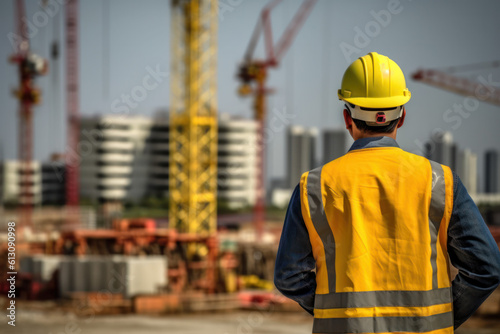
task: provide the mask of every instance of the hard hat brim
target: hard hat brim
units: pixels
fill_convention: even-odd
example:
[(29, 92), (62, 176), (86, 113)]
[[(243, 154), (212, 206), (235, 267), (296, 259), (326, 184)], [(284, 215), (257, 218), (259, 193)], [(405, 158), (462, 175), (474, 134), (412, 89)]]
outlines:
[(339, 99), (347, 102), (361, 107), (377, 109), (378, 108), (392, 108), (400, 106), (406, 104), (410, 100), (411, 96), (401, 96), (385, 97), (377, 98), (369, 97), (371, 98), (361, 97), (345, 98), (338, 94)]

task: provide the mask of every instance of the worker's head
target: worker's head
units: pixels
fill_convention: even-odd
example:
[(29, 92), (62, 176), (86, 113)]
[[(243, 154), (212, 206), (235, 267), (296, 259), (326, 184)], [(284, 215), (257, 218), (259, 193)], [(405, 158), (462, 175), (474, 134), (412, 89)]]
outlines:
[(410, 100), (411, 94), (407, 88), (404, 76), (399, 66), (388, 57), (373, 52), (359, 58), (348, 67), (344, 74), (341, 87), (338, 91), (338, 98), (344, 102), (344, 116), (346, 127), (354, 139), (370, 136), (379, 135), (395, 136), (397, 129), (403, 125), (406, 113), (404, 104)]

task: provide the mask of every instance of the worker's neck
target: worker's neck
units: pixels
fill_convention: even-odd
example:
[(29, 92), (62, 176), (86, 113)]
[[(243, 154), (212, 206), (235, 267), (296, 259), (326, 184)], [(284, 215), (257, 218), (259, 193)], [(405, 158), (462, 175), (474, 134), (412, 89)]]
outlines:
[(397, 135), (397, 131), (395, 131), (391, 133), (370, 133), (359, 131), (357, 131), (352, 135), (354, 140), (360, 140), (358, 139), (368, 138), (381, 137), (383, 136), (391, 138), (395, 140), (396, 140)]

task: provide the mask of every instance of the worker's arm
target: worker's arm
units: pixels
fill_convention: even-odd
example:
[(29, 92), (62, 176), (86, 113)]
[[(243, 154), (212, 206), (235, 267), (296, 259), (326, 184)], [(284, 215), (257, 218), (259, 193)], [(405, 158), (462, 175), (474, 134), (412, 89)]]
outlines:
[(454, 174), (454, 205), (448, 231), (448, 251), (451, 263), (460, 271), (452, 283), (454, 315), (454, 323), (456, 328), (466, 321), (498, 286), (500, 282), (500, 251), (480, 213), (458, 176)]
[(314, 269), (315, 269), (315, 263), (307, 229), (304, 222), (301, 211), (300, 194), (300, 189), (298, 185), (292, 194), (286, 215), (276, 260), (274, 283), (278, 290), (285, 296), (295, 301), (308, 312), (313, 315), (316, 284)]

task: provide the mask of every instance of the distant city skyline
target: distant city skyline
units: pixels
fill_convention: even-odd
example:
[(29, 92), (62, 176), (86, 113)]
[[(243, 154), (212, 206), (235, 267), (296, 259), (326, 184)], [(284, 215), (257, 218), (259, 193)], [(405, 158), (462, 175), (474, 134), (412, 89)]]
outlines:
[[(479, 171), (484, 171), (484, 152), (490, 149), (500, 149), (498, 126), (500, 122), (500, 108), (434, 88), (411, 80), (411, 73), (420, 68), (439, 68), (499, 59), (500, 46), (496, 41), (500, 23), (497, 17), (500, 10), (500, 2), (491, 0), (479, 3), (465, 0), (425, 1), (333, 1), (319, 0), (279, 68), (270, 70), (269, 86), (277, 89), (269, 99), (269, 119), (274, 117), (285, 125), (274, 132), (268, 144), (267, 175), (271, 177), (284, 177), (286, 173), (285, 141), (287, 125), (324, 128), (343, 128), (342, 107), (336, 96), (344, 70), (352, 60), (371, 51), (376, 51), (396, 61), (403, 70), (413, 99), (407, 104), (408, 118), (397, 139), (401, 147), (411, 152), (423, 154), (424, 144), (435, 130), (451, 131), (458, 145), (470, 148), (479, 158)], [(80, 1), (80, 105), (82, 115), (117, 113), (151, 115), (159, 110), (168, 110), (169, 97), (169, 36), (170, 32), (169, 1), (153, 0), (139, 2), (131, 0)], [(251, 100), (238, 97), (235, 73), (248, 43), (260, 11), (267, 2), (263, 0), (221, 1), (222, 10), (219, 15), (219, 58), (218, 71), (220, 111), (252, 118)], [(43, 92), (43, 103), (35, 111), (34, 158), (45, 161), (51, 152), (64, 151), (66, 131), (64, 108), (64, 48), (61, 44), (60, 58), (51, 61), (48, 75), (39, 79), (38, 84)], [(1, 1), (0, 6), (0, 69), (2, 76), (0, 83), (0, 159), (17, 159), (17, 102), (11, 95), (11, 89), (18, 85), (16, 67), (6, 61), (13, 51), (8, 36), (14, 31), (14, 1)], [(37, 30), (32, 39), (32, 51), (50, 59), (50, 46), (56, 35), (62, 43), (63, 27), (62, 7), (51, 7), (53, 17), (39, 7), (40, 1), (26, 0), (27, 16)], [(301, 1), (284, 1), (272, 14), (273, 28), (276, 39), (300, 5)], [(496, 86), (500, 86), (500, 71), (492, 70), (465, 74), (476, 81), (478, 76)], [(144, 98), (133, 94), (134, 88), (141, 86), (148, 75), (151, 89)], [(256, 56), (264, 55), (261, 43)], [(484, 188), (484, 180), (480, 179), (480, 189)], [(48, 17), (43, 21), (42, 11)], [(458, 113), (460, 106), (466, 112)]]
[(289, 189), (294, 189), (298, 183), (303, 173), (315, 168), (319, 165), (317, 161), (318, 139), (319, 134), (318, 129), (314, 127), (306, 128), (296, 125), (298, 126), (289, 126), (287, 130), (287, 142), (286, 146), (287, 156), (287, 171), (286, 184)]
[(441, 133), (436, 133), (429, 140), (427, 147), (426, 157), (441, 164), (448, 166), (460, 177), (462, 182), (467, 189), (469, 193), (474, 194), (478, 193), (478, 180), (481, 175), (486, 182), (487, 177), (483, 171), (478, 170), (478, 155), (474, 153), (467, 147), (461, 147), (455, 142), (451, 132), (443, 132)]
[(485, 193), (496, 193), (500, 192), (500, 151), (491, 150), (486, 152), (485, 157), (485, 180), (486, 178), (485, 187)]

